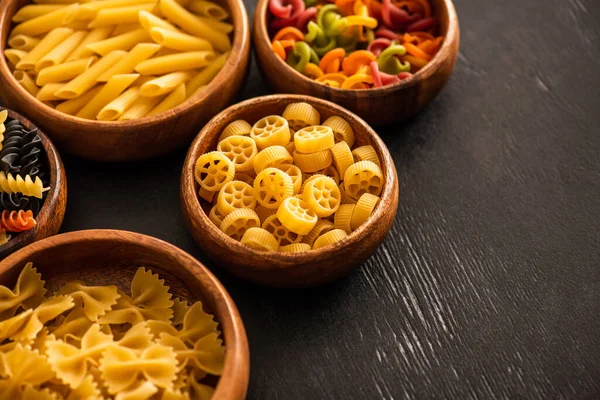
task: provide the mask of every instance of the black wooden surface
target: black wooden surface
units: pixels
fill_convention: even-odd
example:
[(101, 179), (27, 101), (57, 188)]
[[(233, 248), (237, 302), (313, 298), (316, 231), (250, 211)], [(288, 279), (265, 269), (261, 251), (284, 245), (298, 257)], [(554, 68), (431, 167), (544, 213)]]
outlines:
[[(461, 52), (456, 70), (445, 90), (422, 114), (403, 124), (379, 130), (396, 160), (401, 186), (400, 208), (392, 231), (379, 251), (358, 272), (332, 285), (312, 290), (271, 290), (247, 284), (222, 272), (199, 251), (186, 231), (179, 205), (179, 177), (185, 151), (147, 162), (125, 165), (102, 165), (64, 156), (69, 186), (69, 200), (63, 231), (96, 228), (119, 228), (145, 233), (178, 245), (206, 263), (222, 280), (239, 307), (247, 329), (251, 348), (252, 370), (249, 399), (552, 398), (600, 398), (600, 0), (457, 0), (456, 5), (461, 24)], [(254, 64), (240, 100), (268, 93)], [(254, 1), (247, 11), (253, 15)]]

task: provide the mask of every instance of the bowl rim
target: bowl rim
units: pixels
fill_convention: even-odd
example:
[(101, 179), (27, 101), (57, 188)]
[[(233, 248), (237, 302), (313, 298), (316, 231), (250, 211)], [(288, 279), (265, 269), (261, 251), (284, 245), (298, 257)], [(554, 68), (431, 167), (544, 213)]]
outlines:
[[(180, 265), (196, 277), (197, 282), (206, 287), (205, 279), (217, 290), (208, 290), (207, 294), (216, 300), (217, 308), (224, 318), (217, 318), (221, 326), (227, 347), (223, 373), (220, 377), (215, 388), (215, 394), (221, 394), (221, 398), (234, 399), (243, 398), (248, 388), (250, 365), (248, 343), (244, 325), (238, 310), (231, 297), (224, 286), (204, 264), (183, 250), (158, 238), (134, 232), (110, 229), (94, 229), (69, 232), (50, 237), (36, 242), (13, 253), (0, 262), (0, 275), (14, 268), (18, 268), (19, 263), (25, 263), (31, 255), (58, 246), (84, 242), (113, 241), (118, 238), (123, 245), (141, 245), (154, 251), (175, 255)], [(212, 310), (215, 315), (217, 310)], [(198, 279), (201, 275), (203, 280)]]
[[(210, 231), (213, 237), (220, 242), (223, 247), (232, 248), (239, 252), (272, 261), (282, 261), (286, 264), (280, 268), (292, 268), (296, 265), (311, 262), (317, 262), (329, 258), (332, 252), (340, 252), (352, 245), (359, 243), (368, 236), (376, 221), (383, 217), (389, 202), (393, 201), (394, 189), (398, 187), (398, 178), (393, 159), (386, 145), (373, 128), (357, 115), (346, 109), (332, 102), (306, 95), (284, 94), (276, 94), (252, 98), (229, 107), (218, 114), (205, 125), (193, 141), (186, 156), (183, 168), (181, 182), (181, 195), (182, 205), (190, 209), (190, 218), (199, 224), (202, 229)], [(239, 111), (250, 107), (260, 107), (263, 103), (276, 102), (281, 99), (290, 100), (294, 102), (307, 102), (313, 106), (317, 104), (319, 112), (323, 108), (327, 109), (344, 118), (352, 120), (355, 124), (362, 125), (374, 143), (374, 147), (381, 161), (381, 169), (385, 178), (384, 185), (380, 196), (380, 200), (369, 219), (358, 228), (339, 241), (319, 249), (295, 253), (290, 253), (274, 251), (257, 251), (228, 236), (212, 223), (202, 207), (196, 191), (196, 186), (193, 170), (201, 143), (218, 135), (217, 133), (211, 134), (212, 127), (223, 120), (233, 122), (236, 118)]]
[[(155, 115), (124, 121), (104, 121), (85, 119), (60, 112), (38, 100), (22, 87), (15, 79), (8, 66), (6, 58), (3, 54), (6, 48), (12, 22), (8, 10), (15, 1), (2, 1), (0, 5), (0, 74), (4, 75), (8, 84), (12, 90), (36, 107), (42, 112), (51, 116), (73, 124), (94, 124), (106, 128), (104, 132), (110, 133), (112, 128), (149, 127), (169, 120), (183, 113), (191, 112), (193, 107), (216, 95), (220, 90), (222, 84), (227, 82), (232, 78), (236, 66), (243, 63), (244, 54), (250, 50), (250, 43), (249, 36), (250, 32), (248, 15), (243, 0), (223, 0), (230, 9), (234, 27), (233, 34), (232, 48), (225, 64), (204, 90), (193, 95), (176, 107)], [(6, 36), (2, 35), (6, 29)], [(29, 4), (32, 0), (26, 0)]]
[[(42, 206), (36, 217), (36, 226), (32, 229), (28, 231), (20, 233), (14, 237), (19, 237), (19, 244), (24, 243), (26, 244), (35, 241), (38, 230), (50, 220), (56, 207), (51, 205), (57, 205), (60, 193), (60, 189), (64, 180), (66, 191), (66, 177), (63, 164), (59, 154), (56, 148), (50, 139), (38, 126), (22, 115), (10, 109), (0, 106), (0, 111), (4, 110), (8, 110), (8, 117), (17, 120), (22, 123), (25, 128), (30, 130), (36, 128), (44, 149), (47, 158), (50, 177), (49, 190)], [(3, 251), (18, 243), (12, 243), (13, 238), (6, 243), (0, 246), (0, 251)]]
[[(325, 85), (307, 77), (293, 68), (274, 54), (274, 52), (268, 52), (266, 63), (277, 63), (284, 66), (285, 73), (293, 73), (297, 78), (309, 85), (321, 88), (326, 92), (335, 93), (356, 93), (379, 94), (384, 95), (399, 90), (413, 86), (431, 77), (438, 70), (441, 63), (447, 56), (458, 37), (459, 27), (457, 14), (452, 0), (441, 0), (445, 7), (448, 13), (448, 29), (440, 48), (434, 56), (425, 66), (408, 78), (392, 84), (383, 86), (379, 88), (374, 87), (366, 89), (344, 89)], [(267, 28), (267, 18), (268, 4), (269, 0), (258, 0), (254, 16), (253, 27), (255, 40), (259, 40), (263, 41), (270, 46), (269, 35)], [(259, 45), (255, 43), (255, 48), (259, 49)]]

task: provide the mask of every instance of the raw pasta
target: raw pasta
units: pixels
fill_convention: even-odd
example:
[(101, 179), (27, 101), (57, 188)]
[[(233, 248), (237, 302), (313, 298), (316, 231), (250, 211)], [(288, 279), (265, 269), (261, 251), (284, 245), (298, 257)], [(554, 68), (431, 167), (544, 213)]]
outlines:
[(244, 120), (236, 120), (226, 125), (220, 134), (217, 150), (201, 155), (196, 162), (195, 177), (198, 184), (198, 197), (207, 205), (208, 218), (226, 235), (257, 251), (302, 252), (331, 245), (349, 235), (368, 220), (377, 207), (384, 179), (376, 149), (368, 144), (352, 150), (355, 139), (353, 128), (340, 116), (331, 116), (322, 123), (320, 113), (311, 105), (305, 102), (288, 104), (281, 115), (268, 115), (252, 124)]

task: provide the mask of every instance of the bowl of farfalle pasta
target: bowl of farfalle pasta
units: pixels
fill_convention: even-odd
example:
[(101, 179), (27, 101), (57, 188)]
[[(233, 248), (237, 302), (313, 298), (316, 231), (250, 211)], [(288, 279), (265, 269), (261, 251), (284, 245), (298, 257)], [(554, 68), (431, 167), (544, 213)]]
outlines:
[(0, 82), (4, 104), (24, 113), (48, 133), (59, 148), (86, 158), (107, 161), (127, 161), (146, 158), (170, 151), (190, 141), (198, 127), (231, 102), (243, 83), (247, 71), (250, 47), (248, 18), (242, 0), (67, 0), (31, 3), (27, 0), (3, 1), (0, 6)]
[(0, 262), (0, 399), (89, 399), (143, 400), (148, 399), (204, 400), (217, 399), (237, 400), (245, 398), (249, 376), (248, 345), (243, 325), (235, 305), (219, 281), (199, 262), (181, 250), (157, 239), (125, 231), (98, 230), (74, 232), (45, 239), (18, 251)]
[(198, 244), (221, 266), (239, 277), (264, 285), (283, 287), (300, 287), (313, 286), (333, 281), (360, 265), (375, 252), (389, 231), (396, 213), (398, 201), (398, 179), (394, 163), (385, 145), (376, 133), (361, 119), (338, 105), (312, 97), (293, 95), (271, 95), (252, 99), (228, 108), (210, 121), (201, 131), (190, 148), (183, 168), (181, 186), (181, 202), (190, 232)]

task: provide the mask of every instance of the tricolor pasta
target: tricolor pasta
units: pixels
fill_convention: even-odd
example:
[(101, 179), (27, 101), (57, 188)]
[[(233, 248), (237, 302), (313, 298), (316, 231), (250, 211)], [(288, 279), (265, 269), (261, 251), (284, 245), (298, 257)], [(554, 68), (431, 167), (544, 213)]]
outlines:
[(256, 121), (236, 120), (227, 125), (220, 134), (216, 150), (203, 154), (196, 160), (194, 174), (198, 187), (198, 195), (211, 221), (226, 235), (258, 251), (302, 252), (331, 245), (349, 235), (367, 221), (377, 207), (384, 184), (384, 177), (377, 151), (370, 145), (355, 146), (355, 136), (351, 125), (340, 116), (332, 116), (322, 121), (319, 112), (311, 104), (300, 102), (287, 105), (281, 115), (268, 115)]
[(218, 4), (203, 0), (102, 0), (92, 1), (62, 0), (27, 5), (16, 12), (12, 19), (14, 23), (4, 55), (17, 82), (32, 96), (61, 112), (81, 118), (106, 121), (124, 121), (158, 114), (177, 106), (204, 89), (224, 66), (231, 49), (232, 24), (228, 22), (229, 12)]
[(438, 21), (433, 15), (432, 8), (428, 0), (343, 0), (327, 1), (321, 0), (299, 1), (269, 0), (268, 23), (271, 36), (271, 48), (276, 56), (296, 70), (319, 83), (341, 89), (365, 89), (383, 87), (409, 78), (427, 64), (439, 50), (444, 38), (437, 35)]
[(2, 364), (0, 371), (0, 399), (180, 399), (209, 400), (215, 391), (205, 378), (221, 376), (224, 367), (225, 349), (217, 323), (212, 315), (204, 311), (201, 302), (189, 303), (172, 295), (162, 279), (145, 268), (138, 268), (128, 294), (114, 286), (90, 286), (78, 281), (67, 282), (54, 293), (49, 293), (41, 276), (30, 262), (22, 269), (14, 288), (0, 286), (4, 295), (0, 303), (0, 357)]

